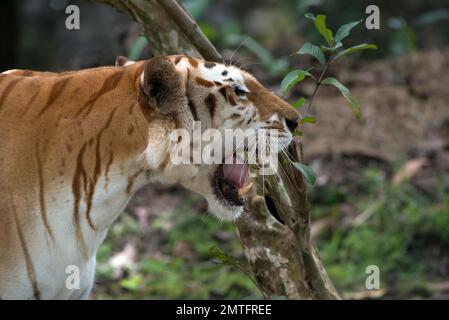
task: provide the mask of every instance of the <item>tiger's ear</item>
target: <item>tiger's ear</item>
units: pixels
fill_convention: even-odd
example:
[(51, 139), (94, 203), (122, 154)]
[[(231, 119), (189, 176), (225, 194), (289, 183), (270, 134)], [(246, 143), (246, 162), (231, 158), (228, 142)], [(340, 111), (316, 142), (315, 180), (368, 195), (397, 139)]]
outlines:
[(146, 95), (149, 100), (155, 100), (157, 107), (160, 108), (165, 104), (171, 102), (176, 103), (176, 101), (180, 99), (184, 93), (183, 80), (180, 73), (176, 69), (173, 63), (167, 57), (155, 57), (148, 61), (145, 65), (141, 84), (143, 93)]
[(115, 67), (121, 67), (130, 65), (135, 63), (135, 61), (133, 61), (127, 58), (128, 57), (121, 56), (117, 56), (115, 65), (117, 66)]

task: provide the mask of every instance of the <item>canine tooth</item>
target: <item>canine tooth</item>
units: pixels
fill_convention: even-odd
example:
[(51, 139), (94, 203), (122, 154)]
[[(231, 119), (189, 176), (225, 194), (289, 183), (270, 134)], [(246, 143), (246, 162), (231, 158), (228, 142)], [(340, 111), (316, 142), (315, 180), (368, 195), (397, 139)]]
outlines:
[(238, 193), (239, 197), (243, 197), (251, 188), (253, 183), (251, 182), (249, 183), (245, 186), (239, 189), (238, 188)]

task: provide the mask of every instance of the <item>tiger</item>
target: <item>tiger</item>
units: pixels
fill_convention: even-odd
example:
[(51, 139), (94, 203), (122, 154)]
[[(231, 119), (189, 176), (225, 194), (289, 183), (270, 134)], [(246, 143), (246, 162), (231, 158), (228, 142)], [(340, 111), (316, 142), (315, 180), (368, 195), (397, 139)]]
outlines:
[[(170, 161), (169, 146), (183, 141), (170, 141), (170, 132), (178, 128), (191, 130), (194, 122), (200, 122), (204, 128), (247, 128), (264, 129), (277, 134), (279, 145), (289, 146), (300, 117), (300, 113), (280, 97), (267, 89), (249, 73), (236, 66), (180, 55), (169, 55), (134, 62), (119, 56), (116, 65), (58, 73), (15, 69), (0, 74), (0, 299), (88, 299), (94, 283), (97, 250), (104, 240), (109, 228), (121, 213), (132, 195), (146, 184), (156, 182), (181, 185), (207, 199), (210, 213), (223, 220), (235, 220), (241, 216), (249, 183), (247, 178), (238, 180), (234, 171), (247, 175), (247, 165), (217, 164), (175, 164)], [(74, 265), (78, 271), (78, 284), (70, 286), (67, 282), (69, 272)]]

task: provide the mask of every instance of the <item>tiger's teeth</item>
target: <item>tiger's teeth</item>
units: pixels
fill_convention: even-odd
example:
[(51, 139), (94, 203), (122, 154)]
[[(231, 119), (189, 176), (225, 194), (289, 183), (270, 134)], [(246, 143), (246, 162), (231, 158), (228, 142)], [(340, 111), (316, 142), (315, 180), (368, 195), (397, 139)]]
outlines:
[(249, 183), (245, 186), (239, 189), (238, 188), (238, 193), (239, 197), (243, 197), (251, 188), (253, 183), (251, 182)]

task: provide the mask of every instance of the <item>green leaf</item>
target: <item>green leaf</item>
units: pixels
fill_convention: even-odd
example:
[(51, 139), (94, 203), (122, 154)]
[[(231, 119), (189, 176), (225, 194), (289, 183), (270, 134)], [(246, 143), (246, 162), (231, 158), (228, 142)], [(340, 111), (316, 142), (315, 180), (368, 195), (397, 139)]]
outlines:
[(325, 57), (323, 53), (318, 46), (312, 44), (307, 42), (302, 46), (296, 54), (301, 54), (301, 55), (305, 54), (309, 54), (316, 58), (321, 64), (325, 64)]
[(193, 1), (185, 1), (184, 0), (183, 5), (190, 14), (191, 15), (192, 15), (195, 20), (199, 20), (204, 13), (207, 8), (209, 4), (209, 0), (195, 0)]
[(216, 28), (212, 25), (204, 22), (198, 22), (198, 26), (199, 26), (201, 30), (208, 39), (212, 39), (216, 37), (217, 36), (217, 32)]
[(133, 44), (129, 53), (128, 56), (129, 59), (134, 61), (139, 60), (140, 57), (142, 52), (147, 44), (148, 44), (146, 39), (143, 35), (143, 37), (138, 37)]
[(311, 13), (306, 13), (304, 16), (309, 19), (313, 21), (315, 20), (315, 16)]
[(368, 44), (364, 43), (364, 44), (357, 45), (346, 49), (339, 52), (333, 59), (333, 61), (335, 61), (340, 58), (346, 55), (356, 52), (369, 49), (376, 49), (378, 48), (377, 45), (372, 44)]
[(327, 28), (326, 23), (326, 16), (324, 15), (319, 15), (315, 17), (314, 23), (316, 28), (319, 32), (324, 38), (328, 44), (328, 45), (332, 47), (333, 45), (333, 35), (331, 30)]
[(292, 162), (292, 163), (297, 170), (301, 172), (305, 179), (309, 184), (314, 185), (316, 181), (316, 174), (311, 167), (308, 166), (298, 162)]
[(239, 265), (238, 261), (232, 256), (224, 252), (215, 246), (213, 246), (209, 248), (209, 253), (214, 257), (226, 265), (231, 265), (235, 266)]
[(302, 97), (301, 98), (297, 100), (297, 101), (292, 104), (293, 108), (298, 109), (305, 103), (305, 99), (306, 98)]
[(296, 130), (295, 132), (294, 130), (293, 136), (303, 136), (304, 135), (303, 131)]
[(337, 42), (339, 43), (336, 43), (334, 47), (331, 48), (323, 45), (320, 46), (321, 51), (323, 52), (327, 52), (334, 51), (339, 48), (343, 45), (342, 42)]
[(360, 21), (351, 22), (343, 25), (337, 30), (335, 37), (335, 42), (337, 42), (341, 41), (349, 35), (351, 30), (352, 29), (356, 26), (362, 22), (362, 20), (358, 20)]
[(284, 95), (286, 93), (294, 86), (298, 83), (305, 79), (306, 76), (312, 76), (308, 71), (304, 70), (294, 70), (287, 74), (284, 78), (281, 83), (281, 93)]
[(139, 289), (142, 284), (143, 280), (142, 275), (138, 274), (137, 274), (127, 278), (126, 278), (120, 281), (120, 283), (121, 287), (131, 291), (135, 291), (139, 290)]
[(316, 118), (314, 117), (305, 117), (300, 120), (300, 124), (309, 123), (315, 124), (316, 122)]
[(338, 41), (340, 42), (337, 42), (333, 48), (333, 50), (335, 50), (343, 46), (342, 42)]
[(331, 85), (337, 88), (343, 96), (349, 103), (355, 116), (357, 120), (359, 120), (361, 115), (359, 104), (351, 94), (348, 88), (346, 87), (336, 79), (332, 77), (329, 77), (324, 79), (321, 83), (322, 84), (327, 85)]
[(416, 17), (412, 23), (417, 26), (421, 26), (426, 25), (445, 19), (449, 19), (449, 9), (435, 9), (419, 15), (420, 16)]

